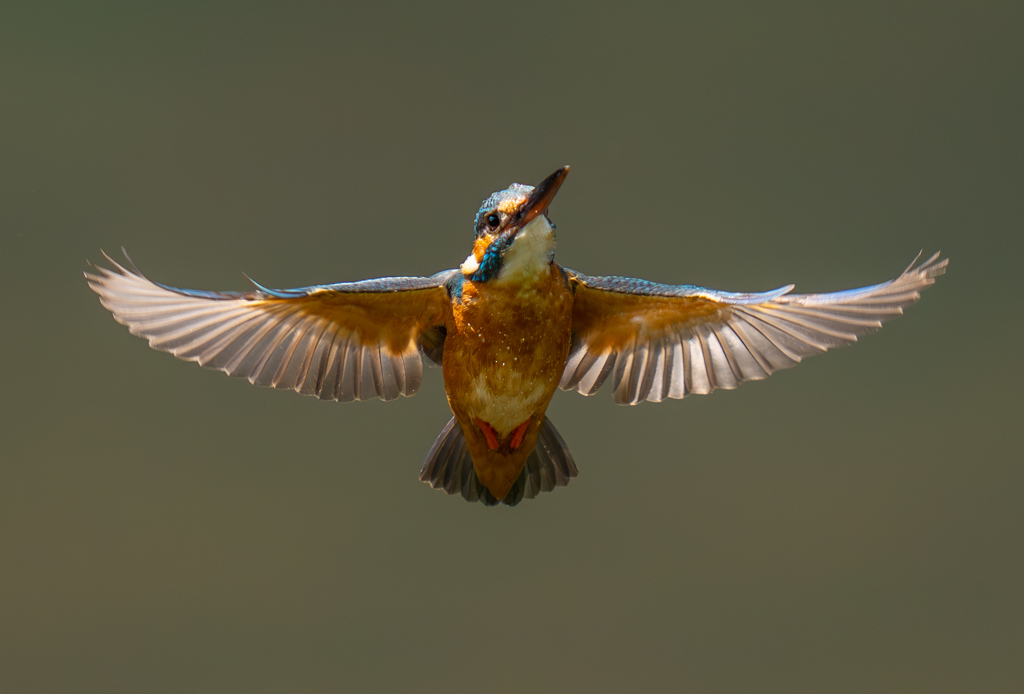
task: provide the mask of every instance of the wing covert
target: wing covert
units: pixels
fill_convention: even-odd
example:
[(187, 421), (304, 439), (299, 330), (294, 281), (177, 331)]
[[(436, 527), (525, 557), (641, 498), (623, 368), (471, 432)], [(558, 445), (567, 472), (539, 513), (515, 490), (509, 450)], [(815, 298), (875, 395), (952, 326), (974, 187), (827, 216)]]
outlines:
[(181, 289), (151, 281), (135, 268), (127, 269), (106, 256), (115, 269), (97, 266), (85, 275), (90, 287), (118, 322), (126, 325), (131, 333), (147, 339), (151, 347), (249, 381), (257, 385), (294, 390), (326, 400), (350, 401), (379, 397), (384, 400), (414, 395), (422, 381), (421, 351), (439, 353), (444, 339), (436, 327), (445, 325), (450, 305), (445, 284), (455, 270), (424, 278), (397, 277), (283, 290), (269, 289), (254, 283), (254, 292), (215, 292)]
[(915, 268), (916, 259), (899, 277), (882, 284), (827, 294), (790, 294), (793, 284), (770, 292), (748, 294), (723, 292), (687, 285), (666, 285), (621, 277), (591, 277), (566, 269), (575, 291), (572, 348), (559, 387), (591, 395), (610, 377), (615, 403), (628, 404), (707, 393), (717, 388), (730, 389), (745, 381), (763, 379), (775, 371), (794, 366), (805, 357), (856, 341), (859, 336), (876, 330), (919, 299), (919, 293), (944, 272), (948, 261), (936, 254)]

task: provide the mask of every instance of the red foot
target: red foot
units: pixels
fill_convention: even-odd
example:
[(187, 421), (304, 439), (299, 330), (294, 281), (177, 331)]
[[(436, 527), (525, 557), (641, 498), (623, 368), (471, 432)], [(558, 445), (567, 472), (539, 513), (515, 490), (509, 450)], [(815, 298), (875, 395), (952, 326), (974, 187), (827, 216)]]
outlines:
[(516, 428), (512, 434), (511, 445), (511, 449), (518, 449), (521, 445), (529, 424), (532, 418), (530, 418)]
[(476, 417), (475, 423), (485, 435), (488, 445), (491, 450), (497, 450), (499, 443), (496, 433), (490, 424)]

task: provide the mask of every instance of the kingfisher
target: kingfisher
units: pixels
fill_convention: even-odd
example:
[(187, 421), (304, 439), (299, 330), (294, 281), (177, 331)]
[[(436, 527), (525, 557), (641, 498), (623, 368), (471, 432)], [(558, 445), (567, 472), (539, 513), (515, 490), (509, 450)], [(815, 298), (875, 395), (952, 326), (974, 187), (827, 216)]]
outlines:
[(203, 291), (177, 288), (150, 280), (126, 256), (128, 268), (107, 257), (113, 268), (94, 266), (84, 276), (116, 320), (156, 349), (259, 385), (292, 390), (326, 400), (392, 399), (417, 393), (423, 376), (422, 354), (442, 368), (447, 400), (453, 415), (426, 456), (419, 478), (437, 489), (488, 505), (511, 505), (566, 484), (579, 474), (572, 453), (545, 413), (557, 388), (592, 395), (608, 381), (615, 403), (632, 405), (733, 388), (797, 364), (805, 357), (855, 341), (904, 311), (949, 263), (937, 253), (919, 265), (919, 256), (895, 279), (868, 287), (824, 294), (792, 294), (794, 284), (759, 293), (738, 293), (613, 276), (588, 276), (555, 263), (555, 233), (547, 211), (570, 169), (565, 165), (534, 187), (517, 183), (486, 198), (475, 217), (473, 250), (459, 267), (425, 277), (393, 277), (275, 290), (254, 282), (249, 291)]

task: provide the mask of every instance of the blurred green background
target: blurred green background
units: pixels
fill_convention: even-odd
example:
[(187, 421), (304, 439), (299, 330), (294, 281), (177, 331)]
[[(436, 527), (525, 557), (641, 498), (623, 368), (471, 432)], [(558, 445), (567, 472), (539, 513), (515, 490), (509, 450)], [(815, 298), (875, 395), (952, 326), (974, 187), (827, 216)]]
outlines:
[[(1020, 692), (1024, 686), (1024, 542), (1020, 261), (1024, 177), (1024, 4), (962, 1), (923, 3), (476, 3), (9, 3), (0, 22), (0, 280), (5, 298), (0, 357), (6, 366), (0, 415), (0, 690), (12, 692), (625, 692)], [(614, 406), (609, 395), (557, 394), (550, 411), (582, 470), (574, 484), (514, 509), (491, 509), (432, 491), (416, 479), (423, 457), (448, 417), (439, 369), (431, 369), (417, 398), (340, 405), (258, 388), (153, 351), (113, 321), (80, 277), (86, 261), (123, 246), (153, 279), (199, 289), (244, 289), (243, 270), (270, 287), (436, 272), (465, 258), (479, 200), (514, 181), (534, 183), (565, 163), (574, 169), (551, 211), (559, 232), (558, 261), (589, 274), (619, 274), (733, 290), (764, 290), (794, 281), (802, 292), (838, 290), (891, 279), (922, 249), (947, 253), (951, 268), (914, 308), (879, 334), (737, 391), (631, 408)]]

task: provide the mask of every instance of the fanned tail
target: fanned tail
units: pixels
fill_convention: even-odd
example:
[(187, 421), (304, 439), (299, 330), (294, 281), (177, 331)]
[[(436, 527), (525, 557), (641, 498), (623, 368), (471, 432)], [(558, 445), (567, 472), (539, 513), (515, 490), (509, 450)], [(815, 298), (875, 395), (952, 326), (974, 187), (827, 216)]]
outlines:
[(479, 481), (474, 470), (470, 453), (466, 445), (462, 428), (453, 417), (443, 429), (428, 454), (419, 477), (421, 481), (429, 483), (432, 488), (441, 489), (449, 494), (461, 494), (467, 501), (479, 501), (491, 507), (500, 503), (510, 506), (516, 505), (524, 498), (531, 499), (541, 492), (551, 491), (556, 487), (565, 486), (578, 475), (578, 470), (566, 443), (546, 416), (539, 430), (536, 446), (529, 456), (521, 473), (506, 496), (499, 500)]

